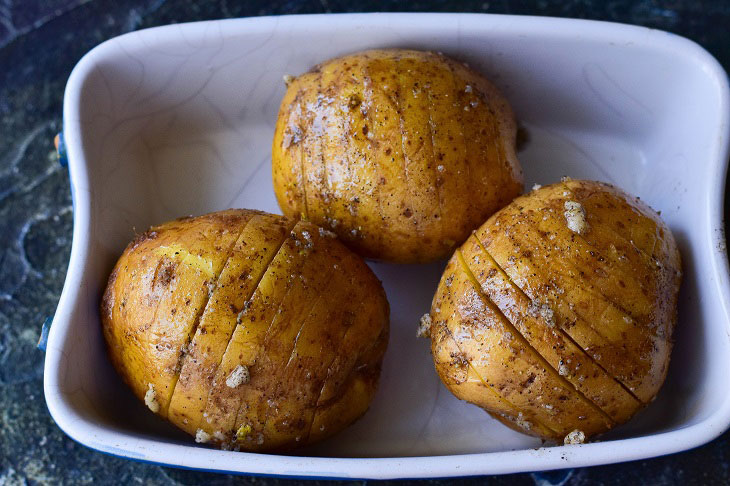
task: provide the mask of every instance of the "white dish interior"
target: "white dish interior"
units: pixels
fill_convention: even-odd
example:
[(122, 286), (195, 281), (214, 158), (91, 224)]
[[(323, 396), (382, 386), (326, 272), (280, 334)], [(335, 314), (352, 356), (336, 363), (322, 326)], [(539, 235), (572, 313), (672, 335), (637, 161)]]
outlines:
[[(128, 34), (101, 45), (80, 62), (68, 83), (64, 111), (64, 128), (69, 154), (75, 206), (74, 245), (67, 280), (51, 333), (46, 364), (46, 395), (53, 417), (69, 435), (91, 447), (129, 457), (191, 467), (257, 473), (324, 476), (407, 477), (494, 473), (586, 465), (647, 457), (689, 448), (716, 437), (728, 425), (730, 406), (726, 372), (730, 366), (728, 273), (722, 231), (722, 195), (727, 156), (727, 82), (716, 61), (694, 44), (665, 32), (597, 22), (482, 15), (425, 15), (379, 14), (245, 19), (171, 26)], [(491, 78), (507, 96), (531, 138), (520, 158), (526, 174), (526, 187), (554, 182), (564, 175), (612, 182), (657, 208), (673, 231), (682, 250), (684, 273), (675, 349), (667, 381), (655, 403), (630, 422), (588, 446), (539, 448), (540, 441), (509, 430), (477, 408), (455, 399), (440, 383), (431, 362), (428, 343), (414, 337), (418, 319), (428, 308), (444, 263), (418, 266), (371, 265), (384, 283), (391, 305), (391, 339), (378, 395), (365, 417), (335, 438), (292, 456), (241, 454), (206, 449), (148, 413), (120, 381), (105, 355), (97, 308), (109, 271), (129, 239), (152, 224), (184, 215), (240, 206), (278, 212), (270, 175), (270, 144), (286, 74), (297, 74), (330, 57), (372, 47), (401, 47), (437, 50), (464, 61)], [(339, 461), (332, 458), (391, 458), (372, 461)]]

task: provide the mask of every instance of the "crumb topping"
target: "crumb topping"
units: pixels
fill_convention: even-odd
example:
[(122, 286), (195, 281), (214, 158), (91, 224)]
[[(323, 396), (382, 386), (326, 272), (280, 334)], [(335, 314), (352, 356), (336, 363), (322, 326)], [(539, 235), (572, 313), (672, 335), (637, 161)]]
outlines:
[(210, 441), (211, 437), (208, 433), (201, 429), (196, 430), (195, 441), (197, 443), (207, 443)]
[(144, 401), (146, 405), (153, 413), (157, 413), (160, 409), (160, 405), (157, 399), (155, 389), (153, 384), (149, 382), (147, 391), (144, 397)]
[(564, 445), (572, 445), (583, 444), (585, 441), (585, 433), (580, 430), (576, 429), (571, 432), (565, 436), (564, 441)]
[(554, 313), (548, 304), (542, 304), (532, 301), (529, 305), (527, 310), (529, 315), (533, 317), (541, 317), (544, 321), (549, 327), (555, 327), (555, 322)]
[(585, 211), (583, 207), (580, 203), (573, 201), (565, 201), (564, 206), (565, 211), (564, 215), (566, 219), (567, 225), (570, 230), (578, 234), (582, 234), (586, 232), (588, 228)]
[(285, 74), (282, 78), (284, 82), (287, 87), (295, 80), (295, 77), (289, 74)]
[(542, 185), (537, 183), (532, 186), (532, 190), (535, 191), (543, 187), (542, 186)]
[(336, 234), (333, 232), (320, 227), (319, 229), (319, 233), (320, 237), (336, 238)]
[(431, 319), (430, 314), (426, 313), (420, 318), (419, 325), (417, 331), (417, 338), (430, 338), (430, 332), (432, 324), (432, 320)]
[(250, 380), (250, 373), (247, 366), (242, 365), (238, 365), (233, 369), (229, 375), (226, 380), (226, 385), (230, 388), (236, 388), (242, 384), (247, 384)]

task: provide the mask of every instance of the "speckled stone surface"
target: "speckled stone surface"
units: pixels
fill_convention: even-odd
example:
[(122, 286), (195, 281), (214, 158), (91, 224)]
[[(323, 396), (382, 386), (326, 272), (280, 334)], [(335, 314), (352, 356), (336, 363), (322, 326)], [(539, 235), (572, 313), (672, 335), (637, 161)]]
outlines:
[[(626, 1), (573, 0), (465, 1), (370, 2), (354, 0), (286, 1), (100, 0), (0, 0), (0, 485), (45, 484), (138, 484), (170, 485), (207, 484), (292, 484), (298, 481), (207, 474), (136, 463), (106, 456), (74, 443), (57, 428), (48, 413), (43, 396), (43, 353), (35, 348), (42, 321), (53, 313), (63, 285), (70, 251), (73, 217), (66, 169), (59, 165), (52, 144), (53, 135), (60, 130), (63, 90), (70, 71), (83, 54), (102, 41), (130, 30), (185, 21), (271, 14), (372, 11), (435, 11), (485, 12), (564, 16), (628, 22), (675, 32), (701, 43), (730, 71), (730, 2), (704, 0)], [(538, 475), (527, 474), (459, 480), (432, 480), (431, 484), (640, 484), (730, 484), (730, 432), (705, 446), (685, 453), (639, 462)]]

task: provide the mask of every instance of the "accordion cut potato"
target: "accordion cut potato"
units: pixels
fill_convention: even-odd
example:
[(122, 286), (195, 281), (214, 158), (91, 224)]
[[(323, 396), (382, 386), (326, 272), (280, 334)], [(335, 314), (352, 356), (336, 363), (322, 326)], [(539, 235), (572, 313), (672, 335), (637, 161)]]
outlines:
[(522, 172), (515, 153), (516, 126), (510, 106), (496, 88), (479, 73), (438, 53), (395, 49), (367, 51), (328, 61), (288, 82), (288, 89), (282, 101), (272, 146), (273, 178), (277, 200), (285, 215), (304, 218), (333, 231), (351, 248), (366, 257), (400, 263), (424, 262), (447, 258), (478, 224), (522, 192)]
[(560, 183), (534, 190), (493, 215), (454, 253), (443, 275), (432, 304), (430, 337), (434, 362), (441, 380), (457, 397), (480, 406), (509, 427), (540, 437), (569, 443), (599, 434), (627, 421), (655, 397), (667, 374), (681, 273), (680, 255), (670, 230), (648, 206), (612, 186), (603, 183), (565, 179)]
[(229, 210), (193, 218), (180, 219), (152, 228), (135, 239), (126, 249), (111, 274), (102, 304), (102, 325), (112, 363), (133, 391), (151, 410), (196, 437), (196, 441), (242, 450), (281, 450), (317, 441), (339, 431), (365, 413), (375, 392), (388, 339), (388, 304), (381, 284), (364, 262), (335, 239), (335, 235), (309, 223), (251, 210)]

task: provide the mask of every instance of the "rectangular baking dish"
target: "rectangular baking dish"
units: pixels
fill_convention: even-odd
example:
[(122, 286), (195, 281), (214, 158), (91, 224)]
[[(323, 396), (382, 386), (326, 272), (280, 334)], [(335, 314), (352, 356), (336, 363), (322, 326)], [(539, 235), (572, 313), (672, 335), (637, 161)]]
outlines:
[[(73, 246), (68, 273), (48, 341), (45, 368), (45, 395), (52, 417), (71, 438), (93, 449), (123, 457), (186, 468), (279, 476), (383, 478), (482, 475), (594, 465), (645, 458), (693, 448), (721, 434), (730, 424), (730, 388), (726, 384), (730, 362), (730, 285), (723, 230), (723, 199), (728, 157), (728, 83), (724, 71), (707, 52), (689, 40), (652, 29), (592, 21), (489, 15), (413, 14), (361, 14), (252, 18), (173, 25), (126, 34), (97, 46), (78, 63), (67, 84), (64, 105), (64, 130), (74, 202)], [(369, 412), (358, 423), (325, 443), (286, 456), (229, 452), (203, 447), (150, 414), (123, 385), (106, 358), (97, 308), (109, 272), (128, 240), (151, 225), (171, 218), (234, 207), (246, 207), (278, 212), (270, 176), (270, 144), (286, 74), (297, 74), (330, 57), (375, 46), (440, 50), (487, 74), (505, 93), (530, 139), (521, 156), (527, 184), (556, 182), (563, 175), (609, 181), (640, 197), (660, 212), (675, 234), (682, 251), (685, 276), (681, 292), (676, 344), (668, 380), (655, 402), (632, 421), (592, 443), (576, 446), (542, 446), (540, 441), (508, 430), (482, 411), (452, 397), (440, 383), (432, 365), (427, 342), (414, 338), (419, 316), (427, 311), (444, 263), (417, 266), (371, 265), (384, 283), (392, 308), (392, 336), (379, 391)]]

